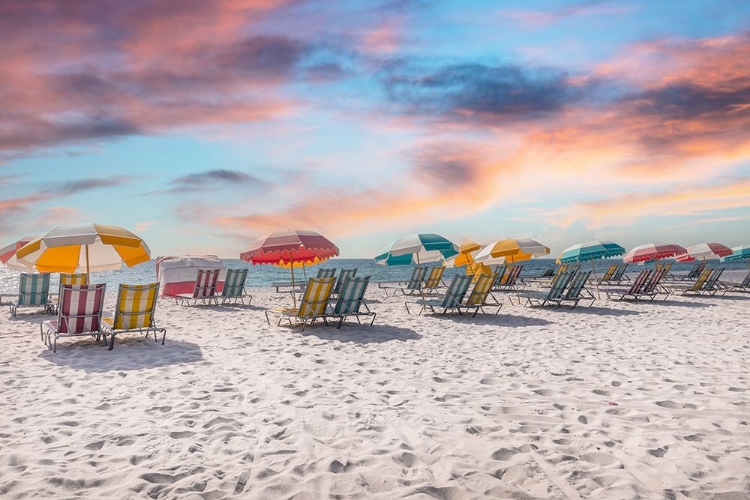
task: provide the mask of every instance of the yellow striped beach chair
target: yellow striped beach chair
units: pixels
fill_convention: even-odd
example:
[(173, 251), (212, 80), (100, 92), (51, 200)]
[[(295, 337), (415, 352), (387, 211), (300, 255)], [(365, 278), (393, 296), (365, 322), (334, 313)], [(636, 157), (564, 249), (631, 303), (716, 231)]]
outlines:
[(123, 333), (138, 332), (148, 334), (153, 331), (155, 341), (158, 341), (157, 332), (162, 332), (162, 345), (164, 345), (166, 334), (166, 329), (157, 327), (154, 319), (159, 287), (159, 283), (151, 283), (147, 284), (120, 284), (115, 309), (114, 318), (103, 318), (107, 336), (109, 336), (109, 350), (113, 349), (116, 335)]
[[(459, 313), (461, 308), (470, 309), (474, 309), (473, 318), (481, 310), (484, 315), (484, 307), (488, 306), (497, 307), (495, 314), (498, 314), (502, 306), (490, 293), (493, 285), (497, 279), (495, 274), (490, 275), (482, 274), (477, 280), (465, 303), (459, 307)], [(493, 302), (487, 302), (491, 297)]]
[(326, 310), (331, 294), (335, 278), (329, 277), (327, 278), (310, 278), (300, 303), (299, 308), (280, 308), (265, 311), (266, 319), (270, 326), (270, 320), (269, 313), (280, 315), (278, 326), (280, 326), (283, 319), (287, 319), (292, 327), (294, 324), (293, 320), (302, 323), (302, 330), (303, 332), (308, 322), (313, 325), (317, 319), (322, 319), (327, 326)]

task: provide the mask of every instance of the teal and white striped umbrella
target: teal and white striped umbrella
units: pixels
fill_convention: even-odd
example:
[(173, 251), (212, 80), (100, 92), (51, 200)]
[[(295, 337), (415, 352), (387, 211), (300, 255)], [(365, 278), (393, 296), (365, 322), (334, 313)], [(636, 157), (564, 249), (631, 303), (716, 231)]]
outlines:
[(741, 245), (743, 246), (732, 247), (732, 254), (722, 258), (722, 261), (732, 261), (737, 260), (750, 259), (750, 245)]
[(416, 234), (405, 236), (396, 240), (389, 245), (378, 255), (375, 258), (376, 263), (389, 266), (398, 265), (408, 265), (413, 262), (418, 264), (429, 262), (435, 262), (440, 261), (458, 254), (459, 247), (447, 239), (436, 234), (429, 233), (427, 234)]
[(562, 252), (556, 261), (559, 263), (564, 263), (579, 262), (612, 257), (625, 254), (625, 249), (616, 243), (609, 241), (591, 241), (582, 243), (569, 247)]

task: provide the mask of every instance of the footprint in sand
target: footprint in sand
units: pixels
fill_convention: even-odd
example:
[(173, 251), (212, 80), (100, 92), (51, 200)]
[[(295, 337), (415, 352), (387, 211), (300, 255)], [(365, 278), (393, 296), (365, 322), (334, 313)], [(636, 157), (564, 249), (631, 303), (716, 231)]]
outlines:
[(582, 459), (588, 462), (601, 466), (605, 466), (614, 465), (620, 462), (614, 456), (607, 453), (601, 452), (591, 452), (582, 455)]
[(683, 409), (683, 405), (682, 404), (671, 401), (657, 401), (655, 404), (658, 406), (669, 409)]
[(658, 458), (662, 457), (666, 454), (668, 450), (664, 448), (660, 447), (660, 448), (649, 450), (648, 451), (649, 454)]
[(492, 453), (491, 457), (495, 460), (504, 461), (510, 460), (514, 456), (518, 453), (518, 450), (516, 449), (501, 448)]
[(98, 441), (85, 445), (84, 448), (88, 450), (100, 450), (106, 442), (103, 440), (100, 441)]
[(174, 439), (182, 439), (194, 436), (196, 433), (192, 431), (179, 431), (175, 432), (172, 432), (168, 435)]
[(392, 457), (393, 461), (398, 464), (404, 467), (409, 468), (413, 467), (418, 460), (418, 458), (413, 453), (407, 452), (403, 452), (401, 455)]

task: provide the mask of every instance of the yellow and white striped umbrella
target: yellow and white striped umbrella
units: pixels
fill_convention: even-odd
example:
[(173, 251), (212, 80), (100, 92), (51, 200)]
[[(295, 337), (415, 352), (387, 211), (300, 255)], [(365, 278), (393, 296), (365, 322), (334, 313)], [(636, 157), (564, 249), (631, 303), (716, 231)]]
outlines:
[(531, 259), (531, 258), (550, 254), (550, 249), (535, 240), (529, 239), (509, 239), (497, 241), (485, 247), (476, 255), (475, 260), (478, 262), (484, 262), (491, 261), (498, 258), (505, 258), (506, 263), (511, 264)]
[(129, 267), (150, 260), (150, 249), (141, 238), (129, 231), (117, 226), (110, 226), (90, 223), (81, 225), (61, 226), (54, 229), (42, 237), (36, 238), (15, 252), (19, 262), (35, 267), (40, 272), (85, 272), (120, 269), (124, 263)]

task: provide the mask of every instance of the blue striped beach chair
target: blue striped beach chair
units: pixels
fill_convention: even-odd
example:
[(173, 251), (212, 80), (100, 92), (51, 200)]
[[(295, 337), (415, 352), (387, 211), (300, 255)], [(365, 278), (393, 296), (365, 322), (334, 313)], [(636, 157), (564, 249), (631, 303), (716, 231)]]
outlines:
[(394, 289), (394, 296), (399, 290), (405, 295), (412, 295), (416, 293), (421, 293), (424, 277), (426, 272), (426, 268), (420, 266), (414, 268), (410, 277), (410, 278), (404, 287), (403, 285), (397, 286), (389, 286), (381, 285), (380, 287), (384, 289), (387, 296), (388, 292), (388, 289)]
[(519, 293), (519, 300), (525, 297), (527, 306), (544, 306), (550, 304), (554, 304), (556, 308), (560, 306), (563, 296), (564, 291), (574, 276), (574, 273), (570, 271), (564, 271), (556, 276), (556, 278), (547, 292), (539, 291), (524, 291)]
[(370, 276), (364, 277), (349, 277), (343, 283), (336, 301), (332, 306), (330, 316), (340, 319), (337, 328), (341, 327), (347, 317), (354, 316), (361, 325), (360, 317), (365, 316), (372, 317), (370, 327), (374, 324), (376, 313), (371, 312), (365, 301), (364, 297), (370, 280)]
[(29, 307), (42, 308), (45, 312), (49, 312), (49, 297), (50, 277), (50, 273), (21, 273), (19, 280), (19, 290), (17, 298), (10, 302), (10, 311), (12, 316), (16, 317), (18, 307), (24, 308)]
[(335, 277), (336, 269), (334, 268), (325, 268), (327, 269), (320, 268), (317, 272), (317, 278), (331, 278)]
[(595, 303), (596, 298), (585, 286), (592, 272), (593, 271), (588, 271), (584, 272), (578, 272), (570, 281), (567, 289), (559, 301), (560, 305), (566, 302), (572, 302), (571, 308), (575, 308), (581, 300), (591, 300), (590, 307)]
[(737, 292), (746, 293), (750, 292), (750, 272), (749, 272), (739, 284), (732, 285), (728, 288), (727, 292)]
[(279, 308), (265, 311), (266, 319), (270, 326), (270, 318), (269, 313), (279, 315), (278, 327), (285, 318), (289, 321), (290, 326), (295, 326), (293, 320), (297, 320), (298, 324), (301, 323), (303, 332), (308, 322), (313, 325), (317, 319), (322, 319), (327, 326), (326, 310), (330, 297), (334, 282), (334, 277), (327, 278), (310, 278), (304, 292), (299, 308)]
[(221, 295), (221, 305), (225, 305), (229, 301), (233, 301), (233, 303), (241, 302), (244, 306), (245, 303), (243, 299), (248, 298), (248, 305), (252, 301), (252, 296), (247, 293), (245, 288), (245, 284), (248, 272), (248, 269), (227, 269), (227, 271)]
[(159, 287), (159, 283), (151, 283), (147, 284), (120, 284), (116, 301), (114, 318), (104, 317), (103, 321), (106, 332), (105, 336), (109, 336), (109, 350), (113, 349), (116, 335), (124, 333), (137, 332), (147, 334), (153, 332), (155, 341), (158, 341), (157, 332), (162, 332), (162, 345), (164, 345), (166, 334), (166, 329), (157, 327), (154, 319)]
[(332, 292), (333, 295), (339, 295), (343, 284), (347, 279), (355, 277), (358, 270), (357, 267), (353, 269), (342, 269), (336, 281), (334, 288)]
[[(442, 314), (448, 313), (450, 318), (456, 311), (461, 315), (460, 308), (464, 299), (472, 280), (472, 276), (464, 275), (455, 275), (442, 298), (418, 300), (414, 302), (422, 307), (418, 314), (421, 315), (425, 309), (430, 309), (433, 313), (437, 313), (436, 309), (442, 309)], [(404, 302), (408, 313), (411, 314), (408, 307), (408, 302)]]

